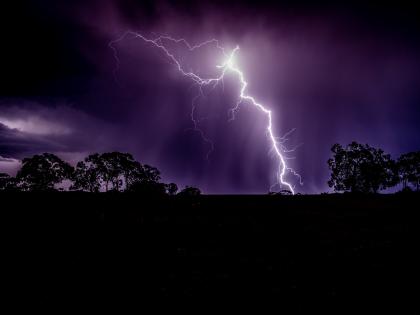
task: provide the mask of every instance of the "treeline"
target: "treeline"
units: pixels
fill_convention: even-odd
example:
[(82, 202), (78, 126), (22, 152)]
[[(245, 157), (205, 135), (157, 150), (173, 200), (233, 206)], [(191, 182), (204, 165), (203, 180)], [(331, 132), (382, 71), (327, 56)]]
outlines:
[[(83, 191), (95, 193), (100, 191), (129, 192), (140, 192), (150, 195), (201, 195), (200, 189), (193, 187), (186, 187), (178, 193), (178, 186), (174, 183), (162, 183), (159, 169), (136, 161), (130, 153), (110, 152), (101, 154), (96, 153), (88, 156), (74, 167), (53, 154), (46, 153), (23, 159), (21, 167), (15, 178), (0, 172), (0, 190), (7, 191), (47, 191), (62, 190)], [(344, 147), (339, 144), (334, 144), (331, 149), (333, 156), (327, 161), (332, 174), (327, 184), (337, 192), (377, 193), (382, 190), (391, 188), (401, 184), (403, 191), (420, 190), (420, 151), (403, 154), (395, 161), (382, 150), (369, 146), (353, 142)], [(278, 194), (287, 194), (289, 191), (282, 191)]]
[[(141, 192), (150, 195), (174, 195), (178, 193), (178, 186), (174, 183), (162, 183), (159, 169), (136, 161), (130, 153), (108, 152), (101, 154), (96, 153), (86, 157), (83, 161), (79, 161), (75, 168), (54, 154), (48, 153), (33, 156), (22, 160), (22, 165), (16, 176), (12, 177), (4, 173), (0, 173), (0, 190), (13, 191), (47, 191), (62, 190), (83, 191), (95, 193), (102, 191), (129, 192)], [(186, 195), (198, 195), (202, 192), (197, 188), (186, 186), (179, 194)]]
[(338, 192), (349, 192), (376, 193), (382, 190), (395, 187), (401, 183), (403, 191), (419, 190), (420, 186), (420, 151), (403, 154), (396, 160), (393, 160), (390, 155), (385, 153), (383, 150), (374, 148), (370, 146), (353, 142), (344, 147), (339, 144), (334, 144), (331, 149), (333, 157), (328, 160), (328, 165), (331, 171), (331, 176), (328, 185)]

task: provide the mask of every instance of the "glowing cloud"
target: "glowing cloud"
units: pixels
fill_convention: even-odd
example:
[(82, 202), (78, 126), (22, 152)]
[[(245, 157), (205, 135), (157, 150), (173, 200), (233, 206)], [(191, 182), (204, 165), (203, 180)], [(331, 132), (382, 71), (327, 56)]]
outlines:
[(19, 131), (31, 134), (38, 135), (63, 135), (70, 134), (71, 130), (67, 127), (54, 122), (48, 121), (40, 117), (36, 116), (29, 116), (20, 118), (12, 117), (0, 117), (0, 123), (11, 129), (15, 129)]

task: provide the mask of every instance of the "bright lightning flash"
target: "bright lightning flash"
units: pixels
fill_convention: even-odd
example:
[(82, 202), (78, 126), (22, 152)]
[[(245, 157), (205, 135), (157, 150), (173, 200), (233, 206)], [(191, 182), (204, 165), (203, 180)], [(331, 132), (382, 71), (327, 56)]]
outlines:
[[(294, 151), (285, 148), (284, 142), (288, 140), (286, 136), (295, 130), (293, 130), (280, 138), (276, 138), (273, 132), (273, 126), (272, 111), (256, 101), (254, 97), (250, 96), (246, 92), (248, 84), (243, 73), (238, 67), (235, 62), (235, 56), (239, 50), (239, 45), (228, 54), (226, 53), (224, 48), (220, 45), (218, 40), (214, 39), (209, 40), (194, 46), (189, 44), (184, 38), (177, 39), (167, 36), (160, 36), (154, 39), (150, 39), (136, 32), (128, 31), (119, 38), (110, 42), (109, 47), (113, 50), (115, 58), (117, 62), (117, 71), (119, 66), (119, 60), (115, 44), (123, 40), (128, 36), (140, 39), (147, 43), (152, 45), (159, 49), (173, 62), (180, 74), (189, 78), (199, 87), (199, 94), (193, 99), (192, 106), (191, 117), (195, 130), (199, 132), (204, 141), (211, 145), (211, 150), (208, 154), (213, 150), (213, 144), (198, 127), (199, 122), (195, 117), (196, 102), (199, 97), (204, 96), (203, 87), (209, 86), (215, 88), (224, 78), (226, 73), (231, 72), (237, 76), (240, 84), (240, 92), (236, 106), (229, 110), (230, 116), (230, 120), (234, 120), (236, 111), (239, 110), (241, 103), (246, 102), (254, 106), (267, 117), (267, 124), (266, 128), (271, 147), (278, 161), (278, 169), (276, 173), (277, 181), (270, 189), (277, 185), (286, 187), (293, 194), (295, 194), (294, 186), (284, 179), (289, 172), (299, 179), (300, 184), (302, 184), (301, 177), (292, 169), (287, 166), (286, 158), (283, 153)], [(186, 71), (173, 53), (165, 46), (165, 42), (185, 45), (190, 52), (208, 45), (213, 45), (220, 50), (226, 60), (220, 65), (215, 66), (221, 71), (218, 76), (211, 78), (204, 78), (191, 71)]]

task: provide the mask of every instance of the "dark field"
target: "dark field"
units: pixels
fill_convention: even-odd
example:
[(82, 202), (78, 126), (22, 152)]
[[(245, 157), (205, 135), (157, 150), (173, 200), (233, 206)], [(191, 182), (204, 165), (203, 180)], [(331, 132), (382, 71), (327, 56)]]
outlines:
[(77, 311), (135, 308), (138, 312), (152, 305), (155, 309), (199, 306), (196, 312), (228, 302), (236, 308), (252, 306), (262, 308), (270, 306), (277, 310), (285, 310), (284, 314), (300, 312), (331, 311), (337, 314), (393, 311), (397, 313), (414, 314), (419, 310), (418, 243), (420, 194), (377, 195), (373, 196), (332, 195), (306, 196), (203, 196), (192, 200), (173, 198), (146, 201), (143, 196), (123, 194), (48, 193), (42, 194), (18, 193), (14, 194), (1, 194), (2, 268), (6, 298), (16, 310), (23, 308), (62, 311), (71, 309)]

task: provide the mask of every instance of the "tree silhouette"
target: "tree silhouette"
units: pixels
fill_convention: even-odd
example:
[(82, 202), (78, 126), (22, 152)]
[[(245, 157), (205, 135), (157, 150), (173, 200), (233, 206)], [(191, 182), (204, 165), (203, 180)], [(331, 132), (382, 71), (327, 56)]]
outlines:
[(96, 164), (101, 178), (105, 185), (105, 191), (109, 191), (109, 186), (111, 182), (114, 189), (118, 191), (120, 182), (118, 176), (118, 169), (117, 162), (114, 156), (114, 152), (110, 152), (108, 153), (104, 153), (98, 156)]
[(139, 179), (140, 181), (154, 183), (159, 182), (161, 178), (160, 173), (160, 171), (156, 168), (146, 164), (142, 166)]
[[(132, 171), (131, 182), (128, 191), (134, 192), (138, 192), (144, 194), (159, 195), (163, 195), (167, 193), (168, 189), (167, 185), (160, 182), (160, 171), (156, 168), (149, 165), (143, 165), (138, 162), (136, 169)], [(171, 187), (172, 191), (176, 187)]]
[(90, 155), (77, 164), (73, 178), (74, 183), (69, 189), (76, 190), (83, 190), (91, 192), (99, 192), (103, 187), (105, 191), (113, 190), (114, 191), (120, 191), (124, 190), (132, 192), (140, 192), (146, 194), (168, 194), (172, 195), (176, 193), (178, 189), (175, 183), (167, 184), (160, 183), (160, 171), (156, 168), (149, 165), (143, 165), (134, 159), (132, 155), (128, 153), (114, 152), (108, 152), (101, 154), (98, 153)]
[(148, 165), (143, 165), (135, 160), (131, 154), (118, 152), (111, 152), (107, 153), (103, 153), (100, 157), (100, 171), (101, 177), (105, 184), (105, 190), (108, 191), (108, 186), (110, 182), (112, 185), (112, 189), (119, 192), (122, 188), (124, 182), (127, 190), (131, 188), (129, 187), (139, 182), (146, 183), (157, 183), (160, 179), (160, 172), (155, 168)]
[(125, 182), (126, 188), (130, 186), (135, 179), (141, 165), (139, 162), (135, 161), (131, 154), (118, 152), (109, 152), (101, 154), (96, 153), (88, 156), (82, 161), (77, 163), (74, 179), (74, 183), (71, 188), (75, 190), (84, 190), (92, 192), (98, 192), (103, 187), (107, 192), (111, 188), (116, 191), (122, 190), (123, 185)]
[(82, 190), (92, 192), (99, 192), (101, 186), (101, 182), (100, 173), (95, 162), (96, 157), (88, 156), (84, 161), (78, 162), (75, 169), (73, 177), (73, 183), (70, 188), (72, 190)]
[(44, 153), (40, 155), (35, 155), (32, 157), (23, 159), (21, 168), (18, 172), (16, 177), (17, 185), (21, 190), (30, 191), (41, 191), (54, 190), (54, 185), (59, 183), (66, 179), (72, 179), (73, 167), (56, 156), (56, 155), (48, 153)]
[(401, 182), (403, 185), (403, 189), (407, 189), (409, 184), (415, 187), (418, 192), (420, 185), (420, 151), (416, 152), (412, 152), (401, 155), (397, 162), (398, 167), (398, 171), (400, 178)]
[(386, 154), (380, 149), (376, 149), (367, 145), (363, 145), (356, 142), (353, 142), (344, 148), (339, 144), (332, 145), (333, 158), (328, 159), (328, 165), (332, 172), (328, 185), (336, 191), (345, 191), (369, 193), (376, 193), (381, 190), (394, 186), (398, 181), (396, 163), (390, 157), (390, 155)]
[(127, 153), (114, 152), (115, 159), (120, 176), (122, 176), (125, 184), (125, 189), (129, 189), (132, 184), (137, 180), (138, 174), (141, 170), (142, 166), (139, 162), (135, 160), (131, 154)]

